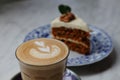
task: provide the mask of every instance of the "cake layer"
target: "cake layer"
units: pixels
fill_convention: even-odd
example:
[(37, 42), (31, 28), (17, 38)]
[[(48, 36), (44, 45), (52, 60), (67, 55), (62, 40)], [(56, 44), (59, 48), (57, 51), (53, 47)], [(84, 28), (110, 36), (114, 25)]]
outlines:
[(84, 31), (89, 32), (90, 30), (85, 22), (81, 19), (77, 17), (76, 16), (75, 20), (69, 21), (71, 22), (64, 22), (59, 20), (61, 19), (57, 18), (56, 19), (52, 21), (51, 26), (54, 27), (59, 27), (64, 26), (70, 28), (74, 28), (72, 29), (76, 28), (74, 29), (80, 29)]
[(52, 29), (52, 33), (55, 38), (62, 39), (74, 42), (79, 44), (80, 43), (82, 42), (83, 46), (88, 47), (89, 43), (90, 45), (90, 39), (89, 41), (90, 34), (87, 32), (81, 30), (68, 28), (62, 27), (58, 27), (60, 28), (53, 27)]
[(53, 38), (60, 40), (63, 40), (68, 41), (73, 43), (80, 44), (85, 47), (88, 48), (89, 46), (88, 47), (89, 43), (88, 45), (83, 43), (84, 42), (78, 42), (71, 39), (59, 38), (61, 37), (55, 36), (57, 37), (53, 36)]
[(66, 46), (70, 47), (68, 48), (74, 51), (78, 52), (82, 54), (88, 55), (90, 52), (90, 44), (88, 48), (84, 47), (83, 45), (72, 42), (71, 41), (61, 40), (62, 41), (68, 45)]

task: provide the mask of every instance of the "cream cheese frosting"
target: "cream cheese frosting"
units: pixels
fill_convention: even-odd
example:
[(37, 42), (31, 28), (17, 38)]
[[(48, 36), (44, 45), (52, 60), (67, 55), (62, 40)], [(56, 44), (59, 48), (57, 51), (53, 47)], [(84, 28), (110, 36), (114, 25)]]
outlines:
[(69, 21), (71, 22), (64, 22), (59, 20), (61, 19), (57, 18), (51, 22), (51, 26), (54, 27), (58, 27), (65, 26), (63, 27), (73, 28), (80, 29), (87, 32), (90, 32), (90, 30), (87, 25), (81, 18), (77, 17), (76, 16), (75, 20)]

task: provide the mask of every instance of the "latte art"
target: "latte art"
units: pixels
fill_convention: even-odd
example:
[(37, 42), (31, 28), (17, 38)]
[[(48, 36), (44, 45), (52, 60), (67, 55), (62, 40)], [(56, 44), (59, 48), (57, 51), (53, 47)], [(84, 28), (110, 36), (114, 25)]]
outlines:
[(33, 65), (47, 65), (56, 63), (62, 60), (67, 57), (68, 53), (68, 47), (62, 42), (55, 39), (39, 38), (41, 39), (37, 39), (31, 40), (26, 42), (21, 45), (20, 46), (17, 50), (16, 52), (17, 54), (16, 53), (17, 58), (20, 58), (18, 59), (25, 63)]
[(45, 46), (45, 43), (42, 41), (37, 42), (39, 41), (35, 41), (35, 44), (39, 46), (38, 50), (39, 49), (41, 51), (46, 52), (50, 52), (50, 47), (49, 46)]
[(30, 54), (35, 57), (38, 58), (51, 58), (56, 56), (60, 54), (60, 49), (57, 45), (53, 45), (45, 46), (45, 44), (42, 40), (42, 42), (38, 42), (38, 41), (34, 43), (39, 46), (37, 48), (39, 49), (37, 50), (34, 48), (30, 49)]

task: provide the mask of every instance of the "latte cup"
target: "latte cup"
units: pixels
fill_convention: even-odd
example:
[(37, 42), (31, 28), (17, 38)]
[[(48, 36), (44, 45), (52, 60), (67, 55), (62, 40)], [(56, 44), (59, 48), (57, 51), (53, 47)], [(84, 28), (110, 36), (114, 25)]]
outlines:
[(63, 80), (63, 76), (66, 69), (66, 66), (67, 58), (69, 54), (69, 50), (67, 46), (67, 45), (60, 41), (55, 39), (45, 38), (40, 38), (38, 39), (30, 40), (21, 44), (16, 50), (16, 56), (19, 62), (22, 78), (22, 80)]

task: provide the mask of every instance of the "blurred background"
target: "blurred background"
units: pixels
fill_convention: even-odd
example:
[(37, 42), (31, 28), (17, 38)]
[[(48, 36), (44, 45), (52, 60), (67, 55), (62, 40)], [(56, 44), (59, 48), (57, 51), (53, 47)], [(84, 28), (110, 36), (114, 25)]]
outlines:
[(59, 16), (60, 16), (60, 14), (57, 8), (59, 4), (66, 4), (72, 7), (72, 12), (76, 14), (80, 17), (88, 24), (90, 24), (102, 29), (106, 31), (111, 37), (113, 41), (114, 45), (114, 49), (111, 55), (106, 59), (100, 62), (91, 65), (85, 66), (71, 67), (69, 68), (73, 70), (74, 71), (80, 76), (82, 80), (119, 80), (120, 78), (119, 68), (120, 64), (120, 53), (119, 55), (120, 49), (120, 36), (119, 38), (120, 30), (120, 26), (119, 28), (120, 20), (120, 0), (0, 0), (0, 47), (1, 45), (0, 52), (0, 80), (9, 80), (16, 74), (20, 71), (18, 63), (15, 57), (15, 51), (18, 46), (18, 45), (22, 43), (27, 33), (38, 27), (43, 25), (50, 24), (53, 19)]

